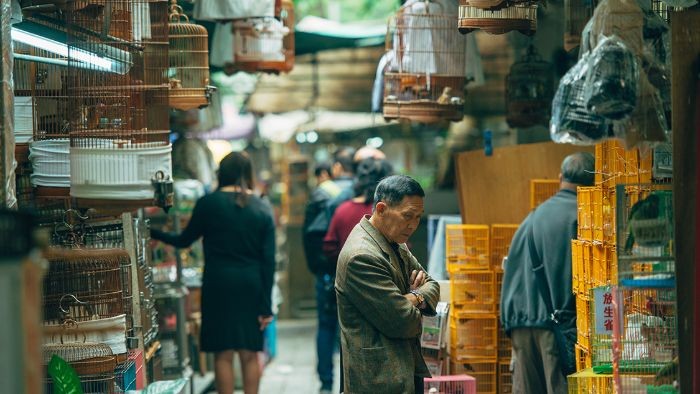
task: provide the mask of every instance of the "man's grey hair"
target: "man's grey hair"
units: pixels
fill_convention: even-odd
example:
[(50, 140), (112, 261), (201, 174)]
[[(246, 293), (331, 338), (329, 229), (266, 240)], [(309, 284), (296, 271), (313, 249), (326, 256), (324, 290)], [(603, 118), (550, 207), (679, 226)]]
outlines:
[(587, 152), (577, 152), (566, 157), (561, 164), (561, 173), (563, 180), (573, 184), (584, 186), (590, 186), (594, 185), (595, 167), (595, 159), (593, 155)]
[(425, 192), (416, 180), (406, 175), (392, 175), (381, 180), (377, 186), (374, 195), (373, 211), (379, 201), (383, 202), (390, 206), (396, 206), (407, 196), (416, 196), (425, 197)]

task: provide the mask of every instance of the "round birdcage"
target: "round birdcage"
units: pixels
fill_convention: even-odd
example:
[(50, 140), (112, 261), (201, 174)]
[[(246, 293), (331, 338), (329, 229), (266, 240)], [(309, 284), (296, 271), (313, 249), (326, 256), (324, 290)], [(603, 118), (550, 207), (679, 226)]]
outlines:
[(208, 32), (203, 26), (190, 22), (188, 18), (177, 4), (177, 0), (172, 0), (170, 8), (169, 23), (169, 49), (168, 53), (169, 63), (169, 70), (168, 75), (170, 84), (169, 99), (169, 107), (181, 110), (188, 110), (202, 107), (208, 105), (207, 87), (209, 83), (208, 38)]
[(408, 1), (391, 19), (388, 26), (387, 45), (388, 67), (384, 76), (383, 116), (387, 119), (405, 119), (427, 123), (447, 120), (456, 121), (463, 119), (464, 88), (467, 82), (465, 75), (466, 63), (466, 38), (455, 32), (456, 13), (447, 11), (448, 2), (424, 1)]
[(238, 71), (273, 73), (288, 72), (292, 70), (295, 58), (294, 51), (294, 6), (291, 0), (276, 0), (275, 5), (275, 17), (261, 17), (238, 20), (233, 21), (234, 43), (234, 66)]
[(532, 35), (536, 32), (537, 26), (537, 3), (529, 1), (505, 2), (499, 4), (500, 8), (492, 9), (484, 9), (480, 7), (483, 3), (482, 1), (473, 4), (472, 0), (460, 0), (459, 11), (458, 29), (461, 33), (465, 34), (475, 30), (482, 30), (490, 34), (503, 34), (512, 31), (518, 31), (523, 34), (528, 35)]
[(545, 125), (549, 122), (551, 105), (554, 89), (554, 78), (552, 65), (541, 58), (533, 45), (530, 45), (522, 58), (511, 66), (510, 72), (506, 79), (506, 105), (507, 113), (506, 120), (511, 127), (528, 127), (540, 124)]
[(581, 40), (581, 34), (586, 24), (591, 17), (596, 4), (596, 0), (564, 0), (564, 7), (565, 16), (564, 27), (564, 48), (567, 52), (580, 45)]
[(151, 180), (159, 170), (170, 176), (171, 164), (169, 135), (168, 24), (168, 0), (112, 0), (105, 6), (96, 6), (88, 2), (77, 1), (68, 3), (67, 21), (69, 49), (69, 64), (74, 66), (68, 68), (70, 158), (71, 196), (79, 200), (77, 205), (92, 207), (102, 204), (115, 208), (125, 206), (133, 207), (153, 205), (154, 193)]

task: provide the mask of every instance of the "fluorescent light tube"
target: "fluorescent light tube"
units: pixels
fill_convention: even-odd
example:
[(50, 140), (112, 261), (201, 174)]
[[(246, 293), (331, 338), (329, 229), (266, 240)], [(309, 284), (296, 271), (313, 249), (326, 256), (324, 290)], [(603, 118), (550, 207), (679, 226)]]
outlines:
[[(68, 65), (83, 68), (94, 69), (98, 71), (104, 71), (121, 74), (127, 74), (131, 65), (128, 61), (114, 61), (106, 57), (98, 55), (93, 52), (60, 42), (47, 37), (29, 32), (13, 26), (11, 30), (11, 34), (12, 40), (26, 44), (58, 55), (68, 60)], [(113, 48), (108, 49), (121, 54), (125, 59), (129, 59), (130, 55), (126, 52)]]

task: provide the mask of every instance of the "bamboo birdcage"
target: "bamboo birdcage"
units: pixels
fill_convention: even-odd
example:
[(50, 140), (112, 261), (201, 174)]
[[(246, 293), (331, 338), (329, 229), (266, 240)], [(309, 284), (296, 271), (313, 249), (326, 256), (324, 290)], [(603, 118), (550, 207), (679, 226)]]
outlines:
[(294, 23), (294, 6), (291, 0), (275, 0), (275, 17), (258, 17), (233, 21), (234, 43), (234, 66), (238, 71), (253, 72), (278, 73), (291, 71), (294, 65), (295, 58)]
[(151, 181), (159, 170), (170, 178), (171, 170), (168, 100), (168, 0), (88, 0), (68, 2), (67, 23), (69, 30), (69, 64), (81, 64), (81, 67), (69, 67), (69, 93), (72, 119), (70, 123), (71, 163), (71, 195), (84, 202), (96, 204), (109, 201), (111, 206), (118, 206), (122, 203), (134, 206), (152, 205), (154, 194)]
[(170, 84), (169, 101), (170, 107), (182, 110), (200, 108), (208, 105), (207, 85), (209, 84), (209, 70), (208, 31), (202, 26), (191, 22), (178, 5), (176, 0), (172, 0), (168, 25), (169, 31), (169, 49), (168, 53), (169, 63), (168, 75)]
[(511, 66), (510, 72), (506, 79), (506, 120), (511, 127), (528, 127), (540, 124), (545, 125), (549, 122), (552, 98), (554, 93), (554, 76), (552, 64), (542, 60), (534, 46), (530, 45), (522, 58)]
[(459, 13), (458, 28), (461, 33), (465, 34), (478, 29), (482, 30), (490, 34), (503, 34), (512, 31), (518, 31), (523, 34), (528, 35), (532, 35), (536, 32), (537, 26), (537, 6), (536, 2), (528, 0), (522, 1), (506, 1), (498, 5), (502, 8), (490, 9), (482, 9), (483, 1), (474, 3), (470, 0), (459, 0)]
[(406, 119), (426, 123), (446, 120), (458, 121), (463, 118), (464, 91), (467, 80), (465, 76), (466, 62), (466, 38), (459, 35), (454, 29), (456, 18), (455, 14), (447, 12), (444, 2), (421, 2), (408, 2), (389, 21), (386, 43), (389, 59), (389, 68), (384, 77), (383, 116), (387, 119)]
[(565, 21), (564, 30), (564, 50), (569, 51), (580, 45), (582, 32), (586, 24), (593, 14), (593, 11), (595, 7), (595, 0), (565, 0), (564, 3)]

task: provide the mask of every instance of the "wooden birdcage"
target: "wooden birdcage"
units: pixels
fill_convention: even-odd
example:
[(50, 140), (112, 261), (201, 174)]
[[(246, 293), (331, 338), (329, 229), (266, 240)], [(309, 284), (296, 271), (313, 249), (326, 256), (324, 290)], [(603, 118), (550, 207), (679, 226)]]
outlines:
[(291, 0), (275, 0), (275, 17), (260, 17), (237, 20), (233, 21), (234, 43), (234, 64), (237, 70), (248, 72), (278, 73), (291, 71), (294, 65), (294, 7)]
[(466, 61), (466, 38), (459, 35), (454, 29), (456, 18), (455, 13), (448, 13), (443, 2), (430, 2), (417, 1), (405, 3), (389, 22), (386, 43), (388, 56), (390, 57), (389, 68), (384, 77), (383, 116), (387, 119), (406, 119), (426, 123), (446, 120), (457, 121), (463, 119), (464, 88), (467, 82), (465, 75)]
[(552, 65), (541, 58), (533, 45), (530, 45), (522, 58), (511, 66), (510, 73), (506, 79), (506, 120), (511, 127), (528, 127), (540, 124), (545, 125), (549, 123), (552, 99), (554, 92), (554, 75)]
[(15, 99), (14, 105), (16, 149), (19, 164), (23, 157), (32, 162), (33, 170), (30, 178), (37, 195), (46, 195), (67, 196), (70, 184), (68, 127), (67, 126), (67, 93), (65, 79), (67, 72), (67, 58), (63, 55), (43, 49), (43, 41), (36, 39), (37, 35), (47, 35), (57, 32), (58, 25), (47, 21), (27, 19), (13, 26), (13, 36), (15, 57), (13, 75)]
[(66, 19), (69, 27), (69, 91), (71, 115), (70, 127), (71, 159), (71, 195), (86, 205), (109, 201), (112, 207), (121, 205), (111, 202), (123, 202), (131, 206), (152, 205), (154, 194), (152, 179), (160, 172), (169, 179), (171, 172), (171, 146), (169, 142), (168, 71), (168, 0), (122, 0), (108, 1), (70, 1)]
[(168, 25), (169, 31), (169, 49), (168, 53), (169, 63), (168, 75), (170, 84), (169, 101), (170, 107), (182, 110), (186, 110), (198, 108), (208, 105), (207, 85), (209, 84), (208, 35), (206, 28), (198, 24), (190, 23), (188, 18), (177, 4), (177, 0), (172, 0), (170, 8), (170, 21)]
[(593, 11), (595, 7), (595, 0), (565, 0), (564, 3), (565, 21), (564, 30), (564, 48), (567, 52), (580, 45), (581, 40), (581, 34), (586, 24), (593, 14)]
[(484, 1), (474, 3), (470, 0), (459, 0), (459, 14), (458, 27), (460, 32), (464, 34), (480, 29), (490, 34), (503, 34), (512, 31), (518, 31), (526, 35), (532, 35), (536, 32), (537, 26), (537, 3), (529, 0), (523, 1), (506, 1), (499, 4), (498, 8), (486, 9), (482, 8)]

